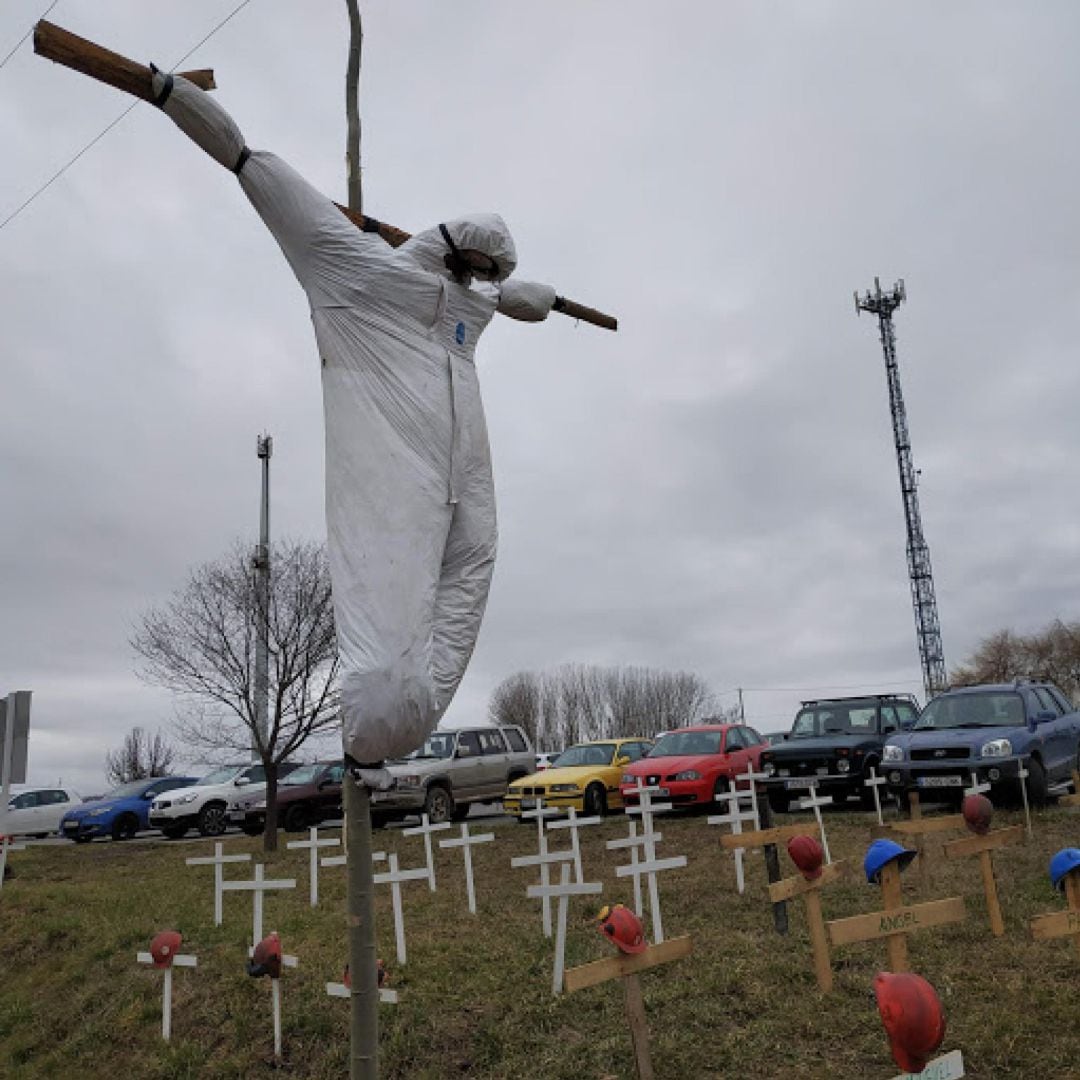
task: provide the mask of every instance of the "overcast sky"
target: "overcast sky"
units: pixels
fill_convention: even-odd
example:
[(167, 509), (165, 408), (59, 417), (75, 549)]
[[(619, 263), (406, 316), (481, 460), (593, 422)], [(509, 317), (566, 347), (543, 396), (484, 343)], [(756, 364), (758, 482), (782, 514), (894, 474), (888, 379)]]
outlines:
[[(858, 689), (923, 692), (904, 551), (904, 524), (876, 320), (855, 315), (852, 291), (904, 277), (910, 301), (896, 315), (900, 365), (947, 664), (958, 665), (988, 633), (1080, 617), (1076, 327), (1080, 298), (1080, 145), (1075, 130), (1080, 88), (1080, 7), (1073, 2), (723, 2), (592, 0), (570, 4), (365, 0), (362, 99), (365, 210), (411, 231), (476, 209), (502, 212), (516, 236), (520, 274), (620, 317), (616, 335), (554, 315), (541, 325), (494, 322), (478, 352), (498, 493), (501, 546), (488, 612), (471, 668), (447, 719), (455, 725), (484, 719), (490, 690), (509, 673), (570, 662), (643, 665), (698, 672), (729, 705), (742, 685), (748, 721), (767, 731), (786, 727), (800, 698)], [(258, 433), (274, 435), (272, 531), (298, 539), (324, 536), (322, 407), (317, 355), (304, 295), (236, 183), (151, 107), (141, 104), (0, 233), (0, 691), (34, 690), (29, 781), (103, 789), (103, 758), (134, 724), (169, 731), (172, 699), (138, 680), (128, 639), (138, 614), (181, 586), (189, 569), (258, 534)], [(329, 194), (344, 202), (344, 76), (348, 33), (345, 3), (253, 0), (183, 65), (214, 67), (221, 97), (253, 148), (275, 150)], [(129, 106), (130, 98), (34, 56), (28, 40), (0, 70), (0, 221)], [(131, 57), (171, 67), (235, 7), (237, 0), (59, 0), (49, 19)], [(0, 9), (0, 59), (45, 11), (46, 0), (7, 0)]]

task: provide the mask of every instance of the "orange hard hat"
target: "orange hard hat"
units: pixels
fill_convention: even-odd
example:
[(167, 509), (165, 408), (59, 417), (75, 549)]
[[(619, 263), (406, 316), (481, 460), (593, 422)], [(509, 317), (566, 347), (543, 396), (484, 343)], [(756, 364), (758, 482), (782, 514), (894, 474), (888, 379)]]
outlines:
[(945, 1022), (940, 1001), (934, 989), (928, 981), (913, 973), (892, 974), (883, 972), (875, 976), (874, 989), (883, 1023), (888, 1034), (894, 1059), (899, 1067), (908, 1073), (919, 1073), (924, 1069), (931, 1056), (942, 1043), (945, 1032)]
[(627, 954), (637, 954), (643, 952), (648, 946), (640, 918), (630, 909), (621, 904), (603, 906), (597, 917), (600, 931), (622, 951)]
[(155, 935), (151, 942), (150, 949), (153, 966), (160, 969), (168, 968), (172, 966), (174, 956), (178, 952), (183, 938), (178, 932), (171, 930), (165, 930)]

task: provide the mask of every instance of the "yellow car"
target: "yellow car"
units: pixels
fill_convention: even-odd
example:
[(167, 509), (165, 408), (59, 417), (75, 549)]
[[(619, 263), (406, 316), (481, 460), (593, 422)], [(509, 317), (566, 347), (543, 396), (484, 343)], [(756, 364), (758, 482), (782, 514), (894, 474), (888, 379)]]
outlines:
[(572, 808), (587, 815), (602, 815), (611, 810), (624, 807), (619, 788), (623, 767), (645, 755), (652, 746), (652, 740), (637, 737), (581, 743), (571, 746), (556, 758), (546, 770), (515, 780), (509, 787), (503, 802), (505, 813), (520, 817), (522, 810), (532, 809), (540, 798), (547, 807), (568, 810)]

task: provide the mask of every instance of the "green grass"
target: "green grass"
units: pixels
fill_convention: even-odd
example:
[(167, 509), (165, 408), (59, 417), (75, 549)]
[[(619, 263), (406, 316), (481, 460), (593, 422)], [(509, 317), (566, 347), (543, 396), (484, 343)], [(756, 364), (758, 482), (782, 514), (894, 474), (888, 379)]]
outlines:
[[(210, 842), (173, 844), (116, 843), (30, 849), (10, 856), (18, 875), (0, 891), (0, 1076), (12, 1080), (74, 1076), (158, 1078), (340, 1078), (348, 1074), (348, 1003), (325, 996), (324, 982), (339, 981), (346, 953), (343, 868), (322, 871), (318, 909), (307, 904), (307, 853), (281, 851), (270, 860), (266, 876), (296, 876), (298, 889), (266, 899), (266, 925), (301, 962), (282, 976), (285, 1062), (273, 1067), (270, 986), (243, 973), (251, 921), (251, 897), (226, 893), (224, 927), (212, 926), (212, 869), (185, 867), (184, 857), (212, 853)], [(431, 894), (423, 882), (405, 885), (408, 965), (397, 968), (388, 890), (378, 889), (378, 939), (402, 1002), (380, 1009), (381, 1076), (388, 1078), (554, 1078), (602, 1080), (634, 1077), (620, 984), (612, 983), (556, 998), (550, 993), (552, 944), (542, 936), (538, 903), (524, 897), (533, 873), (509, 868), (510, 857), (534, 850), (534, 829), (497, 826), (497, 842), (474, 849), (479, 915), (467, 913), (461, 852), (437, 852), (439, 892)], [(829, 997), (816, 990), (801, 900), (790, 903), (791, 934), (783, 939), (773, 931), (761, 855), (747, 857), (748, 894), (735, 893), (732, 856), (719, 851), (716, 831), (699, 818), (664, 819), (662, 853), (689, 855), (689, 866), (660, 878), (666, 936), (693, 935), (693, 957), (641, 975), (658, 1078), (892, 1077), (896, 1071), (871, 992), (872, 976), (886, 965), (883, 941), (833, 949), (836, 989)], [(1046, 876), (1050, 855), (1080, 839), (1080, 813), (1053, 809), (1038, 816), (1034, 841), (994, 854), (1007, 935), (998, 940), (989, 933), (977, 859), (946, 864), (934, 839), (932, 881), (923, 887), (912, 870), (904, 878), (908, 903), (959, 894), (968, 899), (968, 922), (910, 935), (911, 967), (935, 984), (949, 1025), (943, 1050), (962, 1049), (969, 1077), (981, 1078), (1060, 1078), (1080, 1076), (1080, 1026), (1075, 1019), (1080, 957), (1069, 939), (1034, 943), (1026, 927), (1030, 917), (1064, 907)], [(878, 909), (881, 894), (861, 879), (871, 817), (854, 811), (826, 817), (833, 857), (852, 860), (855, 871), (823, 898), (827, 919)], [(172, 1043), (160, 1039), (161, 975), (134, 960), (158, 929), (179, 928), (200, 966), (175, 971)], [(582, 833), (587, 879), (605, 882), (604, 901), (631, 900), (630, 884), (613, 873), (625, 854), (605, 852), (602, 841), (626, 833), (621, 816)], [(610, 954), (591, 921), (601, 900), (571, 901), (567, 967)], [(414, 867), (424, 856), (420, 839), (380, 831), (376, 843)], [(259, 842), (236, 837), (226, 850), (259, 852)], [(250, 865), (227, 866), (227, 876), (250, 877)], [(1016, 814), (997, 813), (995, 828), (1021, 820)]]

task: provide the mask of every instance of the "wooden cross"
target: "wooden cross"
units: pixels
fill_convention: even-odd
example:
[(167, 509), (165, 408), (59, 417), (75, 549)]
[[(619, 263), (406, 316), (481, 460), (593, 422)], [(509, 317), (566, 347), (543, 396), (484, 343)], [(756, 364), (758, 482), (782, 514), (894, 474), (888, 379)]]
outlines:
[[(716, 795), (715, 801), (728, 803), (727, 812), (722, 815), (710, 815), (706, 820), (708, 825), (730, 825), (732, 834), (737, 835), (742, 833), (743, 821), (753, 822), (753, 831), (759, 831), (756, 807), (749, 811), (741, 811), (740, 800), (744, 796), (735, 790), (724, 793)], [(743, 859), (746, 849), (739, 847), (734, 849), (737, 890), (740, 895), (745, 892), (745, 885)]]
[(884, 910), (828, 922), (827, 926), (831, 942), (834, 946), (886, 937), (890, 970), (894, 973), (909, 971), (906, 934), (914, 931), (962, 921), (967, 917), (963, 898), (955, 897), (908, 906), (903, 905), (899, 860), (894, 859), (883, 866), (880, 873)]
[[(631, 866), (636, 866), (639, 860), (638, 848), (644, 845), (646, 839), (637, 833), (637, 823), (631, 818), (629, 822), (629, 836), (605, 842), (606, 849), (611, 850), (630, 849)], [(643, 913), (643, 906), (640, 874), (632, 874), (634, 895), (634, 911), (640, 918)], [(663, 834), (655, 833), (653, 837), (654, 842), (660, 842)]]
[(471, 849), (473, 845), (495, 841), (494, 833), (487, 833), (470, 835), (468, 823), (462, 823), (460, 838), (439, 841), (440, 848), (448, 848), (461, 847), (463, 851), (468, 902), (470, 914), (476, 915), (477, 911), (476, 906)]
[(1080, 868), (1069, 871), (1065, 876), (1064, 881), (1067, 905), (1067, 910), (1044, 915), (1033, 918), (1030, 923), (1031, 934), (1035, 940), (1044, 940), (1062, 937), (1072, 937), (1079, 957), (1080, 955)]
[(553, 969), (553, 994), (558, 995), (563, 989), (568, 898), (572, 895), (595, 895), (601, 893), (603, 886), (600, 882), (591, 883), (571, 881), (571, 869), (568, 863), (564, 862), (561, 868), (561, 884), (532, 886), (527, 887), (527, 895), (531, 898), (558, 897), (558, 906), (554, 964)]
[(863, 780), (863, 786), (868, 787), (872, 790), (878, 823), (879, 827), (884, 825), (881, 805), (880, 794), (878, 788), (887, 783), (887, 776), (877, 776), (875, 767), (871, 766), (869, 771), (870, 776)]
[(990, 925), (994, 936), (1003, 936), (1005, 929), (998, 897), (991, 852), (1021, 839), (1024, 829), (1019, 826), (995, 830), (981, 836), (977, 835), (958, 839), (944, 845), (944, 854), (948, 859), (978, 854)]
[[(534, 856), (511, 858), (511, 867), (538, 865), (540, 869), (540, 882), (542, 886), (550, 885), (550, 868), (551, 861), (560, 861), (563, 856), (562, 852), (553, 860), (548, 857), (548, 849), (544, 823), (545, 818), (556, 816), (560, 813), (557, 809), (543, 806), (543, 798), (538, 798), (534, 807), (529, 810), (522, 810), (520, 815), (522, 819), (533, 819), (537, 820), (538, 838), (538, 854)], [(552, 936), (551, 908), (550, 897), (543, 896), (541, 902), (543, 932), (546, 937)], [(565, 857), (570, 857), (571, 853), (567, 852)]]
[(876, 838), (898, 835), (911, 839), (918, 854), (916, 862), (920, 878), (925, 884), (929, 879), (929, 865), (925, 837), (932, 834), (966, 829), (966, 823), (962, 814), (943, 815), (923, 817), (918, 793), (913, 791), (908, 793), (911, 818), (907, 820), (900, 820), (871, 828), (871, 835)]
[(638, 1080), (654, 1080), (649, 1049), (649, 1033), (642, 992), (638, 973), (668, 962), (689, 956), (692, 951), (692, 940), (688, 935), (650, 946), (641, 953), (634, 955), (620, 954), (571, 969), (565, 974), (565, 988), (568, 993), (619, 978), (623, 980), (625, 995), (625, 1010), (630, 1031)]
[(251, 860), (251, 853), (246, 853), (227, 856), (223, 854), (224, 846), (220, 840), (214, 844), (215, 854), (211, 857), (193, 857), (185, 859), (185, 863), (190, 866), (209, 865), (214, 865), (214, 925), (221, 925), (223, 920), (223, 866), (228, 863), (247, 862)]
[(423, 824), (401, 830), (404, 836), (422, 835), (424, 840), (426, 860), (429, 876), (429, 887), (432, 892), (436, 892), (435, 868), (433, 854), (432, 833), (450, 829), (452, 825), (448, 822), (431, 824), (428, 813), (423, 813), (421, 819)]
[(644, 874), (648, 882), (650, 915), (654, 944), (662, 944), (664, 939), (657, 874), (664, 871), (687, 866), (686, 856), (677, 856), (658, 860), (656, 851), (657, 835), (654, 831), (652, 818), (655, 813), (667, 812), (673, 808), (670, 803), (653, 804), (651, 795), (660, 788), (644, 786), (642, 779), (637, 777), (638, 805), (626, 807), (626, 815), (641, 815), (643, 828), (643, 861), (634, 860), (629, 866), (616, 867), (616, 877), (634, 876), (635, 880)]
[(964, 789), (963, 796), (972, 796), (986, 793), (991, 791), (991, 783), (979, 783), (977, 775), (974, 771), (971, 771), (971, 787)]
[(833, 802), (833, 796), (820, 796), (817, 792), (817, 780), (812, 780), (809, 785), (810, 789), (809, 797), (800, 799), (797, 805), (801, 810), (812, 809), (820, 832), (820, 836), (826, 864), (832, 862), (826, 834), (820, 808)]
[(550, 822), (547, 827), (548, 831), (554, 831), (564, 829), (570, 830), (571, 838), (571, 849), (575, 871), (575, 880), (580, 883), (584, 881), (582, 861), (578, 833), (578, 828), (602, 824), (603, 819), (599, 816), (594, 816), (578, 818), (575, 808), (569, 807), (567, 817)]
[(270, 890), (292, 889), (296, 887), (296, 879), (284, 879), (268, 880), (264, 879), (264, 863), (257, 863), (254, 867), (254, 880), (236, 880), (224, 881), (221, 886), (222, 891), (245, 891), (254, 893), (253, 916), (253, 945), (259, 943), (263, 938), (263, 916), (264, 894)]
[(7, 856), (9, 851), (20, 851), (25, 850), (25, 844), (16, 842), (9, 836), (5, 834), (0, 839), (0, 889), (2, 889), (7, 865)]
[(319, 860), (318, 849), (324, 847), (341, 846), (340, 838), (328, 839), (318, 839), (318, 826), (311, 826), (308, 841), (289, 841), (286, 846), (290, 849), (310, 849), (310, 866), (309, 870), (310, 886), (310, 907), (316, 907), (318, 903), (318, 872)]
[[(179, 954), (173, 954), (164, 970), (162, 1006), (162, 1037), (164, 1041), (171, 1041), (172, 983), (172, 972), (173, 966), (188, 967), (197, 967), (197, 957), (193, 955)], [(145, 964), (154, 964), (152, 953), (140, 951), (137, 955), (137, 962)]]
[(821, 906), (821, 890), (825, 885), (836, 881), (846, 873), (848, 864), (842, 860), (821, 868), (821, 874), (814, 880), (807, 880), (801, 874), (770, 884), (768, 889), (770, 900), (775, 903), (789, 900), (801, 895), (804, 899), (808, 926), (812, 947), (815, 973), (819, 987), (825, 994), (833, 990), (833, 979), (828, 941)]
[[(1058, 800), (1059, 805), (1070, 806), (1080, 806), (1080, 775), (1075, 768), (1072, 772), (1073, 793), (1060, 796)], [(1027, 776), (1026, 769), (1023, 776)]]
[(397, 855), (392, 853), (389, 857), (389, 872), (373, 875), (374, 884), (389, 883), (391, 887), (398, 963), (403, 967), (406, 963), (406, 951), (405, 932), (401, 892), (401, 886), (405, 881), (428, 879), (428, 871), (426, 867), (400, 871)]

